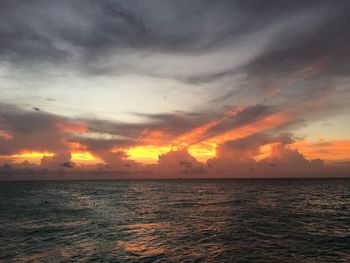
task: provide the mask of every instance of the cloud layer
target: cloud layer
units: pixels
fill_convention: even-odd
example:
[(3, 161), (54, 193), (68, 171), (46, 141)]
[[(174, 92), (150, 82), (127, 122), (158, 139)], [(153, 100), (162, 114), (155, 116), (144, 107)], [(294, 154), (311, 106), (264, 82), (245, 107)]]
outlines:
[[(349, 137), (340, 136), (333, 130), (350, 131), (350, 124), (343, 119), (350, 113), (349, 61), (350, 34), (348, 29), (350, 4), (345, 0), (335, 2), (325, 1), (194, 1), (53, 1), (32, 0), (28, 1), (1, 1), (0, 6), (0, 162), (3, 174), (18, 169), (42, 169), (81, 172), (93, 171), (102, 172), (118, 171), (122, 174), (137, 173), (143, 176), (170, 176), (187, 175), (212, 177), (241, 176), (255, 177), (348, 175), (343, 170), (350, 158)], [(327, 127), (318, 123), (331, 123)]]

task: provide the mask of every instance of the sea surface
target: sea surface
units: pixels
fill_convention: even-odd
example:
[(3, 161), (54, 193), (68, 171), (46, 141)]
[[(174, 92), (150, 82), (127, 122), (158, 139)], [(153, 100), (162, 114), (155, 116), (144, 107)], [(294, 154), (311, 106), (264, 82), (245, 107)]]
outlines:
[(131, 181), (77, 181), (55, 182), (0, 182), (0, 262), (350, 262), (350, 180), (169, 180)]

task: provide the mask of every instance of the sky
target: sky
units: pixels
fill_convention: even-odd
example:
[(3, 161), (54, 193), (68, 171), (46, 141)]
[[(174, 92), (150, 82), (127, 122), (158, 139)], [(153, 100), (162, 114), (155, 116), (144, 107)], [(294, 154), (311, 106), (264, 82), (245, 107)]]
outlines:
[(332, 1), (252, 0), (185, 1), (155, 0), (146, 1), (68, 0), (53, 1), (35, 0), (22, 1), (6, 0), (0, 2), (0, 179), (9, 180), (13, 179), (88, 178), (102, 178), (109, 175), (116, 178), (221, 177), (337, 177), (350, 176), (350, 63), (349, 0)]

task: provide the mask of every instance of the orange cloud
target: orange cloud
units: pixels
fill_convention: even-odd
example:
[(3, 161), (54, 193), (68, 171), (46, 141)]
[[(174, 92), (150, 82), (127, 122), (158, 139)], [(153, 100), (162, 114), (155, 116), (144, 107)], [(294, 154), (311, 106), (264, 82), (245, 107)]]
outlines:
[(277, 146), (281, 142), (272, 142), (274, 143), (270, 143), (263, 145), (262, 144), (259, 148), (259, 154), (253, 157), (256, 161), (260, 161), (267, 158), (271, 156), (273, 152), (273, 148)]
[(350, 160), (350, 140), (333, 140), (327, 141), (322, 139), (316, 142), (300, 141), (296, 142), (291, 145), (292, 147), (297, 149), (304, 154), (307, 159), (314, 159), (319, 158), (328, 161), (332, 162), (338, 160)]
[(160, 155), (167, 153), (172, 150), (170, 146), (162, 146), (146, 145), (144, 146), (138, 146), (127, 149), (125, 151), (127, 155), (130, 159), (139, 161), (145, 163), (151, 164), (152, 163), (156, 163)]
[[(24, 161), (28, 161), (29, 163), (33, 163), (39, 165), (41, 162), (42, 158), (47, 157), (54, 157), (56, 154), (52, 152), (47, 152), (49, 151), (41, 152), (24, 150), (16, 154), (10, 155), (2, 155), (1, 154), (0, 159), (4, 159), (13, 161), (15, 163), (20, 163)], [(79, 164), (88, 165), (93, 165), (98, 163), (102, 163), (103, 161), (96, 157), (91, 154), (90, 152), (86, 151), (77, 151), (71, 153), (71, 161), (72, 161)]]
[(167, 153), (173, 150), (178, 150), (187, 149), (190, 154), (200, 161), (204, 162), (210, 158), (215, 156), (216, 143), (196, 143), (198, 140), (207, 130), (225, 120), (237, 114), (242, 108), (235, 107), (224, 114), (221, 118), (211, 121), (184, 134), (171, 141), (170, 143), (166, 143), (168, 138), (167, 134), (162, 131), (153, 131), (148, 134), (142, 140), (142, 142), (148, 145), (132, 147), (125, 151), (129, 158), (135, 160), (145, 163), (157, 163), (159, 156)]
[(161, 145), (166, 143), (169, 139), (169, 135), (166, 133), (162, 131), (158, 130), (148, 131), (150, 130), (144, 130), (141, 136), (142, 143), (148, 145)]
[(171, 144), (178, 148), (186, 148), (195, 143), (206, 131), (224, 121), (229, 118), (230, 118), (234, 116), (244, 108), (239, 107), (235, 107), (230, 110), (230, 111), (226, 112), (223, 116), (215, 120), (213, 120), (201, 126), (196, 128), (185, 134), (180, 136), (174, 140), (173, 140)]
[[(215, 157), (217, 145), (227, 141), (245, 137), (269, 128), (273, 128), (290, 120), (287, 115), (283, 113), (277, 113), (257, 121), (218, 135), (201, 142), (200, 139), (205, 132), (212, 127), (235, 115), (243, 109), (239, 108), (234, 108), (234, 109), (226, 113), (220, 118), (209, 122), (199, 127), (194, 129), (187, 133), (178, 137), (167, 144), (160, 146), (155, 143), (142, 146), (131, 147), (125, 150), (130, 159), (139, 161), (145, 163), (156, 163), (159, 156), (173, 150), (186, 150), (199, 161), (205, 162), (209, 159)], [(150, 140), (154, 136), (159, 136), (166, 137), (162, 132), (154, 132), (149, 138), (148, 142), (161, 142), (158, 140)]]
[(87, 148), (86, 146), (78, 142), (67, 142), (68, 147), (73, 151), (86, 150)]
[(88, 131), (87, 125), (83, 122), (79, 122), (77, 121), (73, 123), (74, 122), (63, 122), (59, 121), (55, 123), (55, 126), (60, 130), (64, 132), (73, 132), (84, 133)]
[(216, 155), (216, 149), (217, 145), (212, 143), (201, 143), (199, 144), (192, 145), (188, 148), (188, 152), (198, 160), (198, 161), (205, 162), (209, 159), (215, 157)]
[[(144, 146), (138, 146), (129, 148), (125, 150), (125, 152), (129, 159), (141, 162), (147, 164), (152, 164), (156, 163), (161, 155), (168, 153), (173, 150), (180, 150), (185, 148), (181, 148), (173, 147), (168, 145), (162, 146), (146, 145)], [(209, 159), (215, 156), (216, 149), (216, 145), (214, 144), (201, 143), (199, 144), (192, 145), (186, 150), (194, 157), (199, 161), (204, 162)]]
[(17, 154), (9, 155), (4, 155), (0, 156), (1, 159), (7, 159), (11, 160), (16, 163), (20, 163), (24, 161), (28, 161), (31, 163), (39, 164), (41, 160), (44, 156), (53, 157), (55, 154), (51, 152), (41, 152), (24, 150)]
[(221, 134), (209, 139), (208, 142), (216, 144), (220, 144), (226, 141), (228, 141), (246, 137), (255, 133), (260, 132), (266, 129), (275, 127), (289, 121), (289, 119), (287, 115), (283, 113), (277, 113), (252, 123), (250, 123), (239, 128), (235, 129), (232, 130), (223, 134)]
[(103, 162), (100, 158), (95, 157), (94, 155), (87, 151), (81, 151), (77, 152), (72, 152), (71, 155), (71, 161), (78, 164), (85, 165), (92, 165), (100, 163), (104, 163)]

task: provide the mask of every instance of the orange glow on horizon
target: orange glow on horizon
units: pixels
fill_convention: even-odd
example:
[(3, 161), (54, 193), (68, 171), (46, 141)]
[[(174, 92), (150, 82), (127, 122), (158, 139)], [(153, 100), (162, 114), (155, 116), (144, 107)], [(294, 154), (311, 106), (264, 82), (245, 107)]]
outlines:
[[(24, 150), (17, 154), (9, 155), (0, 155), (1, 160), (2, 159), (7, 159), (12, 160), (16, 163), (20, 163), (24, 161), (28, 161), (28, 162), (36, 164), (40, 164), (42, 158), (45, 157), (54, 157), (55, 153), (45, 151), (45, 152), (30, 151)], [(96, 157), (91, 154), (90, 152), (86, 151), (83, 151), (79, 152), (72, 152), (71, 155), (71, 161), (81, 164), (89, 164), (91, 165), (99, 163), (103, 163), (103, 161)]]
[(147, 164), (156, 163), (160, 155), (167, 153), (173, 149), (169, 146), (160, 146), (146, 145), (144, 146), (140, 146), (132, 147), (126, 150), (125, 151), (129, 158), (133, 160), (140, 161)]
[(45, 151), (45, 152), (30, 151), (24, 150), (20, 152), (21, 153), (10, 155), (4, 155), (0, 156), (1, 159), (8, 159), (12, 160), (16, 163), (20, 163), (24, 161), (28, 161), (31, 163), (40, 164), (41, 159), (45, 156), (52, 157), (55, 155), (54, 153)]
[(323, 139), (320, 140), (315, 142), (301, 141), (296, 142), (291, 145), (292, 148), (297, 149), (308, 159), (318, 159), (316, 158), (322, 159), (326, 161), (333, 162), (339, 160), (345, 160), (350, 161), (350, 140), (332, 140), (328, 141)]
[[(288, 121), (288, 116), (282, 113), (277, 113), (255, 122), (219, 135), (215, 136), (204, 141), (200, 142), (200, 137), (210, 128), (218, 124), (227, 118), (231, 117), (238, 113), (241, 109), (234, 109), (227, 113), (219, 119), (212, 121), (197, 128), (175, 139), (171, 142), (171, 146), (168, 145), (164, 146), (151, 145), (141, 146), (137, 146), (126, 149), (125, 151), (129, 158), (144, 163), (156, 163), (158, 159), (159, 155), (167, 153), (172, 150), (187, 149), (189, 153), (199, 161), (206, 162), (207, 160), (216, 156), (216, 146), (227, 141), (245, 137), (255, 133), (258, 131), (274, 127)], [(264, 158), (263, 154), (260, 158)]]
[[(159, 156), (167, 153), (173, 150), (186, 150), (195, 158), (199, 161), (204, 163), (209, 159), (216, 157), (216, 150), (217, 146), (228, 141), (240, 139), (265, 130), (273, 128), (286, 123), (291, 119), (293, 111), (279, 112), (232, 130), (219, 134), (208, 136), (208, 130), (240, 112), (242, 108), (235, 108), (222, 116), (173, 139), (170, 139), (170, 133), (159, 130), (151, 131), (145, 130), (143, 135), (139, 139), (144, 145), (133, 146), (129, 148), (124, 148), (116, 149), (116, 151), (124, 151), (128, 158), (146, 164), (154, 164), (158, 162)], [(327, 161), (346, 160), (350, 160), (350, 140), (341, 140), (329, 141), (322, 140), (314, 142), (300, 141), (290, 144), (291, 148), (297, 149), (307, 160), (319, 158)], [(71, 153), (71, 161), (79, 165), (94, 165), (105, 162), (88, 149), (85, 145), (78, 142), (66, 142), (67, 147)], [(18, 163), (28, 160), (31, 163), (40, 164), (41, 159), (45, 156), (50, 157), (55, 156), (55, 153), (46, 151), (41, 152), (35, 151), (24, 150), (16, 154), (0, 156), (1, 159), (8, 159)], [(77, 132), (85, 132), (87, 129), (84, 123), (73, 124), (59, 123), (58, 126), (62, 131)], [(270, 143), (265, 145), (260, 146), (259, 152), (254, 158), (257, 162), (270, 156), (273, 148), (277, 143)], [(5, 131), (0, 130), (0, 138), (9, 139), (13, 137)]]
[(90, 165), (101, 163), (103, 163), (103, 161), (99, 158), (96, 157), (89, 152), (87, 151), (81, 151), (79, 152), (72, 152), (71, 155), (71, 161), (76, 163)]
[(216, 149), (217, 145), (215, 144), (206, 144), (202, 143), (200, 144), (192, 145), (188, 148), (188, 152), (199, 161), (204, 163), (209, 159), (214, 158), (216, 155)]
[(50, 157), (54, 156), (55, 154), (51, 152), (37, 152), (23, 151), (18, 154), (11, 155), (11, 157), (16, 158), (34, 158), (47, 156)]
[[(160, 155), (168, 153), (173, 150), (180, 150), (181, 148), (174, 147), (168, 146), (159, 146), (147, 145), (145, 146), (140, 146), (132, 147), (126, 150), (125, 151), (129, 158), (133, 160), (139, 161), (146, 164), (152, 164), (157, 163)], [(211, 158), (215, 157), (216, 151), (216, 144), (195, 144), (197, 145), (192, 145), (188, 148), (188, 152), (199, 161), (204, 162)]]

